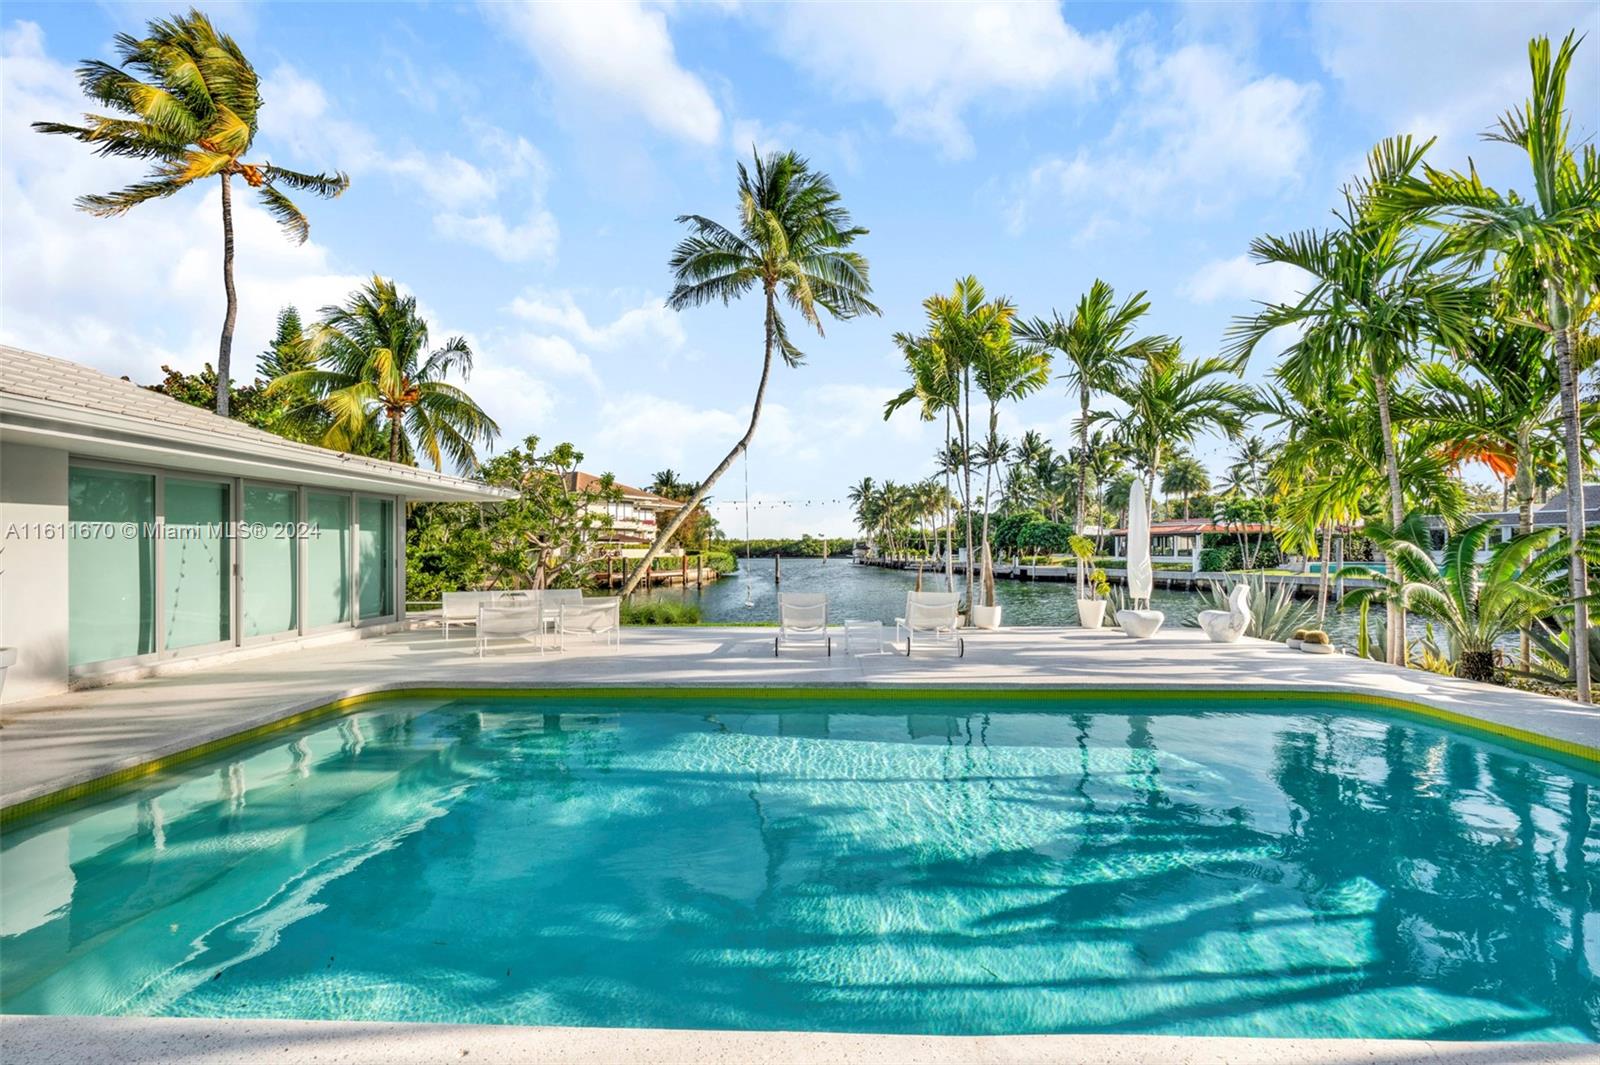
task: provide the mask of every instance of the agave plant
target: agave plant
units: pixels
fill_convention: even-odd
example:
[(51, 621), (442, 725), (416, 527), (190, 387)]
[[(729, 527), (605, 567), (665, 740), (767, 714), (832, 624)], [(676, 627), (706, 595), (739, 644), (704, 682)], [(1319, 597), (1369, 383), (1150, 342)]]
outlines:
[(1502, 638), (1556, 611), (1561, 601), (1531, 564), (1556, 532), (1546, 528), (1493, 546), (1484, 562), (1477, 560), (1496, 524), (1487, 520), (1463, 530), (1449, 544), (1442, 567), (1419, 545), (1407, 539), (1387, 539), (1381, 545), (1393, 572), (1382, 572), (1362, 567), (1349, 567), (1344, 574), (1374, 581), (1373, 586), (1351, 590), (1341, 601), (1341, 607), (1363, 607), (1372, 602), (1395, 602), (1437, 623), (1446, 636), (1457, 676), (1477, 681), (1494, 681), (1496, 644)]
[(1280, 642), (1287, 640), (1296, 630), (1308, 627), (1313, 611), (1310, 603), (1297, 601), (1290, 586), (1282, 584), (1270, 590), (1264, 575), (1249, 575), (1239, 581), (1211, 582), (1202, 594), (1208, 599), (1207, 609), (1229, 610), (1228, 597), (1237, 583), (1246, 583), (1250, 589), (1250, 621), (1244, 635), (1269, 641)]

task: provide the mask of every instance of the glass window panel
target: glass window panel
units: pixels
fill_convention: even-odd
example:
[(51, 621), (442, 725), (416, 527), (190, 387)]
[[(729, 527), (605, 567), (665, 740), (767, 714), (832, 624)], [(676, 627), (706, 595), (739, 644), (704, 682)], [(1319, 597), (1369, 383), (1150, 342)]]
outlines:
[(230, 492), (227, 483), (166, 478), (163, 493), (164, 525), (162, 547), (164, 553), (162, 610), (164, 615), (165, 647), (170, 650), (217, 643), (231, 638), (231, 555), (227, 524), (230, 519)]
[(245, 638), (297, 630), (298, 625), (298, 550), (293, 531), (298, 521), (298, 492), (294, 489), (248, 484), (244, 488), (243, 522), (250, 535), (241, 545), (243, 629)]
[(154, 479), (152, 475), (74, 466), (69, 475), (69, 519), (72, 525), (69, 549), (69, 661), (72, 666), (149, 654), (155, 650), (155, 606)]
[(307, 592), (306, 615), (308, 628), (350, 621), (350, 496), (309, 492), (307, 499)]
[(360, 498), (358, 502), (359, 548), (358, 581), (360, 614), (361, 619), (388, 617), (394, 614), (393, 595), (393, 502), (385, 499)]

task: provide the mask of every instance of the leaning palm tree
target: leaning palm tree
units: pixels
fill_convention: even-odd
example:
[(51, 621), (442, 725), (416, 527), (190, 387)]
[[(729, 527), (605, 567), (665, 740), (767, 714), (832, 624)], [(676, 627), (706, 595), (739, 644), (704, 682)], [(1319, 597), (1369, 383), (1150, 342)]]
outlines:
[[(1069, 319), (1054, 311), (1050, 319), (1038, 318), (1017, 325), (1017, 337), (1062, 355), (1065, 366), (1063, 377), (1079, 398), (1078, 443), (1074, 457), (1079, 469), (1073, 529), (1081, 534), (1085, 525), (1086, 495), (1091, 460), (1088, 445), (1091, 402), (1097, 393), (1110, 392), (1134, 371), (1138, 363), (1167, 350), (1171, 341), (1161, 336), (1135, 336), (1139, 322), (1151, 308), (1142, 290), (1118, 304), (1111, 286), (1098, 278), (1080, 299)], [(1085, 569), (1080, 563), (1077, 572), (1079, 598), (1084, 596)]]
[(498, 434), (498, 426), (465, 391), (444, 380), (455, 370), (465, 379), (471, 371), (472, 353), (464, 338), (457, 336), (429, 352), (429, 328), (417, 311), (415, 296), (401, 294), (392, 280), (375, 276), (342, 305), (325, 307), (312, 339), (319, 360), (316, 368), (291, 372), (273, 381), (268, 392), (304, 391), (316, 397), (331, 419), (323, 444), (343, 451), (376, 430), (386, 434), (389, 461), (414, 463), (420, 451), (436, 469), (443, 469), (445, 457), (462, 473), (477, 467), (476, 445), (490, 446)]
[[(1369, 155), (1367, 177), (1346, 187), (1337, 226), (1326, 231), (1257, 238), (1251, 245), (1251, 257), (1260, 264), (1289, 264), (1310, 275), (1310, 287), (1296, 304), (1270, 304), (1230, 327), (1231, 355), (1243, 360), (1278, 329), (1299, 333), (1286, 350), (1280, 373), (1293, 390), (1332, 374), (1353, 377), (1370, 386), (1381, 421), (1386, 463), (1390, 523), (1400, 525), (1405, 512), (1391, 399), (1401, 377), (1421, 360), (1425, 346), (1459, 347), (1469, 334), (1482, 299), (1460, 274), (1443, 272), (1450, 256), (1442, 241), (1421, 242), (1410, 224), (1398, 216), (1381, 223), (1373, 218), (1373, 191), (1405, 177), (1417, 168), (1428, 145), (1415, 146), (1409, 136), (1381, 142)], [(1389, 660), (1398, 665), (1405, 654), (1404, 632), (1399, 623), (1400, 602), (1390, 601), (1387, 630)]]
[(1536, 37), (1528, 45), (1533, 93), (1520, 107), (1507, 112), (1485, 138), (1514, 146), (1528, 156), (1535, 194), (1526, 199), (1510, 189), (1504, 194), (1484, 184), (1472, 163), (1466, 173), (1423, 167), (1421, 176), (1398, 174), (1379, 189), (1377, 212), (1393, 217), (1420, 218), (1443, 226), (1448, 248), (1474, 267), (1494, 257), (1502, 277), (1514, 280), (1507, 302), (1518, 307), (1536, 306), (1536, 324), (1553, 338), (1566, 456), (1566, 493), (1571, 593), (1576, 603), (1572, 665), (1579, 702), (1591, 702), (1587, 647), (1587, 572), (1578, 546), (1584, 541), (1584, 434), (1573, 350), (1575, 318), (1594, 300), (1600, 269), (1600, 154), (1592, 141), (1575, 145), (1569, 140), (1570, 120), (1565, 104), (1568, 73), (1579, 39), (1575, 31), (1568, 34), (1553, 56), (1549, 37)]
[(256, 71), (230, 36), (219, 34), (205, 14), (193, 9), (186, 15), (150, 21), (144, 39), (118, 33), (115, 40), (120, 66), (89, 58), (76, 71), (83, 93), (116, 114), (86, 114), (83, 125), (44, 121), (32, 123), (35, 131), (71, 136), (104, 156), (132, 158), (152, 163), (145, 178), (114, 192), (81, 196), (77, 206), (96, 217), (114, 217), (146, 201), (170, 196), (199, 181), (215, 177), (220, 181), (223, 236), (223, 273), (226, 308), (218, 350), (216, 411), (228, 415), (231, 350), (237, 312), (231, 179), (236, 174), (258, 193), (267, 209), (295, 242), (303, 243), (309, 234), (309, 222), (282, 188), (336, 198), (350, 184), (346, 174), (307, 174), (268, 164), (243, 161), (256, 135), (261, 100)]
[(691, 231), (676, 247), (670, 260), (675, 284), (666, 304), (676, 311), (713, 302), (728, 303), (758, 287), (764, 299), (764, 357), (747, 431), (659, 532), (624, 583), (622, 595), (631, 595), (669, 539), (752, 440), (760, 417), (775, 353), (790, 367), (800, 366), (805, 356), (791, 339), (779, 305), (784, 300), (822, 336), (821, 310), (842, 321), (879, 310), (871, 302), (867, 260), (851, 246), (868, 230), (854, 225), (831, 179), (793, 151), (754, 157), (752, 170), (738, 164), (739, 223), (732, 229), (700, 214), (678, 217)]

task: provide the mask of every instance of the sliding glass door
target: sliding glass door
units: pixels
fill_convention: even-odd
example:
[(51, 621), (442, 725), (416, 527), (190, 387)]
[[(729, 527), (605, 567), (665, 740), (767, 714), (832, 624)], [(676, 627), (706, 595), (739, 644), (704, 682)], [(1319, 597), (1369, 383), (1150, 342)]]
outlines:
[(294, 532), (299, 519), (299, 491), (295, 488), (246, 483), (243, 490), (243, 521), (249, 537), (241, 545), (242, 615), (243, 637), (248, 638), (298, 632), (299, 626), (299, 542)]
[(387, 618), (395, 614), (394, 593), (394, 502), (388, 499), (360, 497), (358, 501), (358, 557), (359, 617), (363, 620)]
[(349, 495), (308, 491), (307, 496), (306, 562), (307, 572), (306, 629), (313, 629), (350, 621), (351, 517), (351, 499)]
[(68, 548), (69, 578), (68, 652), (70, 666), (136, 657), (155, 651), (156, 609), (155, 605), (156, 563), (154, 532), (156, 512), (156, 484), (154, 475), (111, 469), (72, 467), (69, 476), (68, 518), (71, 525)]
[(231, 486), (227, 482), (190, 480), (166, 477), (163, 486), (163, 593), (164, 649), (175, 650), (225, 642), (232, 638), (232, 587)]

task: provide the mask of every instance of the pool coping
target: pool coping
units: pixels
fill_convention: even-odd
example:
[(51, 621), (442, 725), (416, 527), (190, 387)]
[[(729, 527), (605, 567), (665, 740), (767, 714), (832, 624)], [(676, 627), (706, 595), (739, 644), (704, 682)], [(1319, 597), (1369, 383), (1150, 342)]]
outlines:
[(140, 779), (325, 718), (356, 712), (366, 707), (398, 698), (462, 698), (476, 695), (509, 698), (635, 698), (680, 699), (737, 697), (755, 700), (859, 699), (863, 701), (910, 701), (932, 697), (948, 700), (981, 699), (1006, 703), (1071, 703), (1127, 694), (1189, 702), (1226, 699), (1232, 702), (1285, 702), (1335, 700), (1367, 709), (1393, 710), (1487, 738), (1531, 747), (1541, 753), (1575, 760), (1600, 770), (1600, 745), (1580, 743), (1429, 704), (1414, 695), (1404, 697), (1373, 692), (1347, 684), (1316, 682), (1289, 689), (1237, 687), (1209, 681), (1183, 688), (1133, 683), (1084, 687), (999, 682), (949, 684), (938, 688), (911, 684), (826, 680), (803, 685), (753, 686), (747, 682), (642, 685), (623, 681), (535, 686), (511, 681), (437, 684), (411, 679), (353, 685), (331, 695), (319, 694), (210, 730), (98, 765), (65, 779), (57, 779), (0, 795), (0, 827), (8, 826), (101, 792), (121, 788)]
[(817, 1032), (551, 1027), (374, 1022), (3, 1015), (7, 1061), (35, 1065), (113, 1060), (129, 1065), (198, 1061), (274, 1061), (282, 1064), (383, 1061), (388, 1065), (453, 1061), (558, 1065), (611, 1065), (615, 1063), (726, 1063), (760, 1061), (768, 1065), (888, 1065), (1007, 1065), (1024, 1062), (1103, 1063), (1121, 1065), (1199, 1065), (1224, 1061), (1236, 1065), (1424, 1065), (1532, 1065), (1538, 1063), (1593, 1065), (1600, 1061), (1600, 1045), (1568, 1043), (1116, 1035), (923, 1036)]

